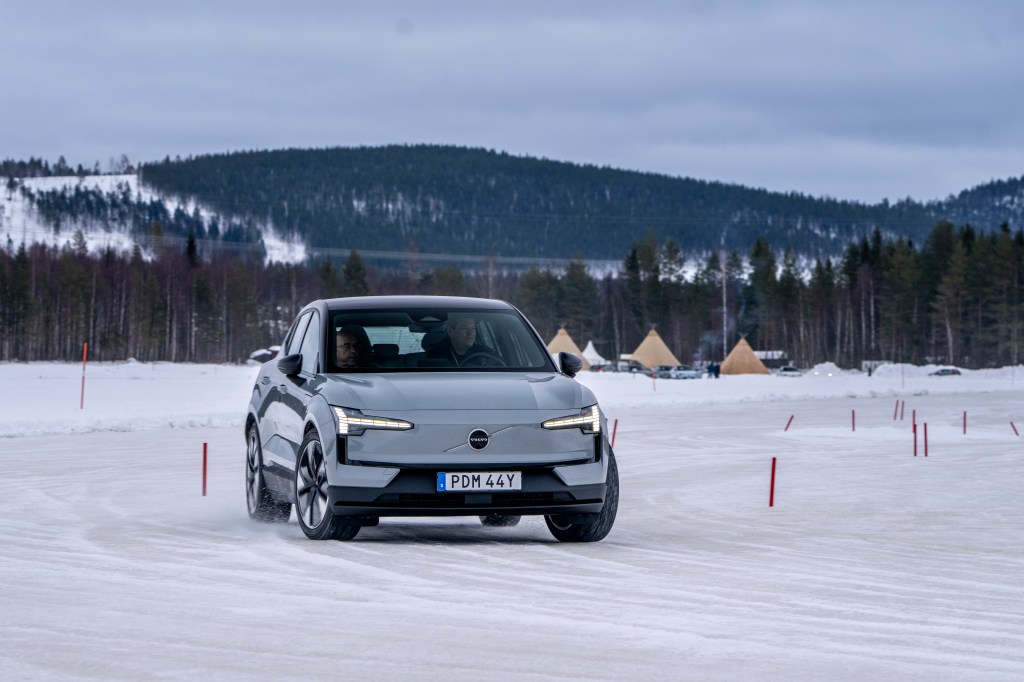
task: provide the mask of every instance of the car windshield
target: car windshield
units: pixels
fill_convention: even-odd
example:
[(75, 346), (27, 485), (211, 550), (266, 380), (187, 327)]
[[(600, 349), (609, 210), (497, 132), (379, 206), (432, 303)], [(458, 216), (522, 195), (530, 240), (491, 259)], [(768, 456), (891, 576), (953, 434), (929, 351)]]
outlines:
[(555, 371), (551, 356), (521, 316), (514, 311), (419, 309), (371, 310), (332, 311), (327, 329), (328, 373), (343, 373), (431, 371)]

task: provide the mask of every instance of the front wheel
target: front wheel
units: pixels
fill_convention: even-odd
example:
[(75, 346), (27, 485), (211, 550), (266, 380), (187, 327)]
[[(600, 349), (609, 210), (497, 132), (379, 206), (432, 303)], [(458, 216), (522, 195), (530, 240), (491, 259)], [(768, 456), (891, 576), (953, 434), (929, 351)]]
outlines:
[(321, 444), (316, 432), (311, 429), (306, 435), (300, 447), (295, 479), (295, 490), (296, 512), (300, 527), (308, 538), (316, 540), (352, 540), (357, 534), (361, 526), (343, 523), (341, 518), (334, 515), (328, 504), (326, 464)]
[(553, 537), (562, 542), (595, 542), (604, 539), (612, 528), (616, 517), (619, 492), (617, 465), (613, 453), (609, 450), (608, 455), (609, 459), (607, 479), (607, 487), (604, 505), (599, 513), (584, 516), (585, 520), (580, 521), (580, 516), (558, 515), (545, 515), (546, 524)]

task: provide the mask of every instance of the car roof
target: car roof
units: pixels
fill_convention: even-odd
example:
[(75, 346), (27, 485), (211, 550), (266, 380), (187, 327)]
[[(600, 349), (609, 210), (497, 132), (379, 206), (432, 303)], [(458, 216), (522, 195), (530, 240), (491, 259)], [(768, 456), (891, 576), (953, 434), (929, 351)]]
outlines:
[(407, 295), (405, 296), (373, 296), (326, 299), (323, 301), (330, 311), (347, 310), (368, 310), (391, 309), (420, 308), (439, 308), (451, 310), (514, 310), (513, 306), (506, 302), (494, 299), (448, 296), (429, 296)]

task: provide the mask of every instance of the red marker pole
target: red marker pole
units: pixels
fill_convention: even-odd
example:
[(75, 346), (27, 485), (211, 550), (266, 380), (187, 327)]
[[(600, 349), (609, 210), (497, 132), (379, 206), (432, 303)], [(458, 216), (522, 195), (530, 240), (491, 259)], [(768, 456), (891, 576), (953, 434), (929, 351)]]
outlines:
[(610, 445), (611, 448), (614, 448), (615, 439), (617, 430), (618, 419), (616, 417), (613, 424), (613, 428)]
[(851, 429), (854, 433), (855, 431), (855, 409), (854, 409), (852, 410), (851, 411)]
[(776, 457), (772, 457), (772, 461), (770, 491), (769, 507), (774, 507), (774, 492), (776, 473)]
[(924, 457), (928, 457), (928, 432), (927, 423), (923, 423), (924, 431)]
[(912, 426), (913, 434), (913, 453), (914, 457), (917, 457), (918, 448), (917, 429), (916, 423)]
[(963, 435), (966, 435), (967, 431), (967, 413), (966, 409), (963, 413)]
[(84, 392), (85, 380), (87, 357), (87, 353), (88, 343), (84, 341), (83, 350), (83, 364), (81, 384), (80, 401), (80, 410), (84, 408)]
[(795, 415), (791, 415), (784, 430), (784, 431), (788, 431), (793, 420)]
[(1011, 421), (1010, 424), (1013, 430), (1015, 435), (1019, 436), (1019, 433), (1013, 421)]
[(893, 420), (896, 421), (899, 410), (900, 401), (896, 400), (894, 411)]
[(207, 492), (207, 444), (205, 441), (203, 444), (203, 452), (202, 475), (202, 496), (206, 496)]

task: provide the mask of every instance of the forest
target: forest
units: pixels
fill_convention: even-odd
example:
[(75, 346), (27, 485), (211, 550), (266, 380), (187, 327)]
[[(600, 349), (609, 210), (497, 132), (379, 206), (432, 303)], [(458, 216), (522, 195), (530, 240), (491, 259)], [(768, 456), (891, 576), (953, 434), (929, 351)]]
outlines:
[(62, 247), (5, 243), (0, 250), (0, 361), (79, 360), (86, 341), (91, 359), (190, 362), (242, 362), (255, 350), (279, 343), (297, 311), (311, 299), (372, 294), (439, 294), (500, 298), (520, 307), (547, 341), (563, 325), (581, 347), (590, 339), (606, 358), (631, 352), (653, 326), (683, 363), (717, 361), (743, 334), (755, 349), (781, 350), (800, 367), (831, 360), (842, 367), (859, 367), (863, 360), (946, 363), (972, 368), (1019, 363), (1024, 325), (1024, 232), (1008, 227), (985, 232), (941, 220), (918, 245), (910, 239), (885, 237), (880, 230), (848, 243), (840, 257), (803, 261), (790, 250), (778, 253), (766, 237), (756, 238), (745, 250), (713, 251), (694, 266), (698, 251), (685, 252), (673, 238), (660, 241), (653, 233), (628, 245), (618, 271), (595, 277), (579, 259), (562, 269), (426, 268), (415, 261), (387, 268), (372, 267), (355, 251), (342, 261), (322, 260), (300, 264), (267, 263), (258, 244), (205, 252), (191, 231), (185, 240), (164, 240), (155, 231), (146, 250), (90, 252), (81, 232), (74, 233)]
[(488, 150), (434, 145), (397, 145), (373, 148), (296, 149), (227, 153), (141, 164), (140, 180), (167, 196), (196, 201), (218, 213), (258, 224), (272, 224), (279, 234), (298, 237), (312, 248), (342, 245), (362, 250), (379, 250), (384, 243), (394, 250), (421, 250), (459, 254), (477, 254), (484, 247), (509, 256), (542, 256), (617, 259), (630, 248), (635, 235), (651, 230), (696, 250), (747, 249), (759, 234), (769, 232), (772, 243), (786, 245), (802, 254), (835, 256), (846, 242), (869, 234), (875, 226), (884, 233), (921, 239), (935, 222), (929, 207), (910, 201), (872, 205), (700, 180), (518, 156)]

